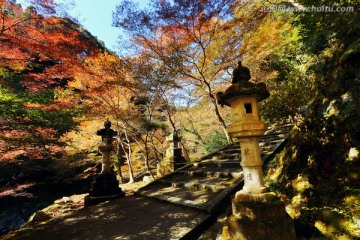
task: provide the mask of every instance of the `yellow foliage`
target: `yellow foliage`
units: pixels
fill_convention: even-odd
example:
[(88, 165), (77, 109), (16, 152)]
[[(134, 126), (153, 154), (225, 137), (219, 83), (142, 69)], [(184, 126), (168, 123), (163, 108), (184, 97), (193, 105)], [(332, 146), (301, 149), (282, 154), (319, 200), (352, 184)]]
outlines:
[(101, 138), (100, 137), (96, 135), (96, 131), (101, 128), (102, 124), (103, 126), (103, 121), (97, 120), (92, 120), (88, 121), (81, 121), (80, 125), (77, 131), (73, 131), (68, 133), (67, 134), (64, 138), (68, 139), (69, 144), (66, 148), (67, 151), (76, 153), (77, 152), (81, 152), (85, 151), (90, 152), (96, 150), (97, 150), (98, 145), (99, 146), (101, 142)]
[(291, 203), (287, 205), (286, 206), (286, 210), (288, 214), (289, 214), (291, 218), (296, 219), (294, 218), (299, 218), (301, 214), (301, 208), (304, 204), (305, 201), (306, 203), (306, 199), (304, 199), (302, 195), (299, 192), (299, 194), (295, 196), (291, 199)]
[(344, 201), (344, 204), (353, 204), (357, 206), (358, 206), (358, 210), (360, 210), (360, 200), (359, 195), (348, 195), (350, 196), (346, 196), (343, 201)]
[[(351, 219), (341, 219), (332, 217), (331, 221), (327, 220), (326, 221), (322, 220), (317, 220), (315, 223), (315, 227), (325, 236), (330, 239), (343, 240), (351, 240), (355, 238), (359, 238), (360, 236), (360, 232), (358, 228)], [(340, 224), (340, 229), (339, 227)]]
[[(263, 71), (260, 65), (266, 57), (273, 53), (277, 53), (282, 52), (285, 46), (290, 45), (293, 40), (297, 38), (297, 30), (291, 26), (288, 16), (284, 16), (271, 14), (267, 14), (261, 21), (257, 23), (257, 26), (247, 33), (243, 38), (243, 43), (239, 50), (244, 53), (243, 65), (249, 66), (252, 74), (252, 80), (256, 82), (265, 80), (275, 76), (277, 72), (269, 72)], [(241, 19), (252, 17), (252, 14), (248, 14), (252, 11), (254, 15), (263, 8), (263, 3), (260, 1), (256, 1), (252, 4), (246, 6), (244, 10), (244, 6), (240, 4), (237, 6), (240, 8), (237, 12), (237, 16)], [(247, 20), (244, 22), (249, 22), (252, 20)]]
[(311, 188), (312, 186), (309, 182), (308, 176), (302, 173), (303, 174), (299, 174), (297, 178), (293, 180), (292, 181), (292, 185), (295, 190), (300, 193), (302, 193), (307, 189)]

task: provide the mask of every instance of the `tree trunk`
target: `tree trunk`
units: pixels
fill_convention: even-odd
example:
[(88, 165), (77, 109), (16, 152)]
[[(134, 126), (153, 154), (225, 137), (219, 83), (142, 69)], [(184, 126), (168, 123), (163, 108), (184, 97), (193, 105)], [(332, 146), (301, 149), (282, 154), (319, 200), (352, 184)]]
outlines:
[(122, 162), (122, 158), (120, 148), (121, 150), (120, 138), (118, 134), (117, 149), (117, 157), (118, 161), (116, 165), (116, 170), (119, 180), (120, 183), (123, 183), (124, 179), (123, 178), (121, 167)]
[(180, 143), (182, 148), (182, 152), (184, 153), (185, 156), (184, 157), (189, 163), (191, 161), (190, 158), (189, 154), (185, 146), (181, 140)]
[(213, 103), (215, 113), (219, 121), (224, 132), (227, 139), (228, 144), (232, 144), (234, 143), (231, 137), (227, 131), (226, 129), (226, 125), (224, 119), (221, 117), (218, 106), (216, 102), (216, 100), (213, 94), (211, 93), (209, 93), (209, 95), (211, 99), (212, 105)]
[[(127, 153), (126, 158), (127, 156), (127, 161), (129, 169), (129, 182), (127, 183), (131, 183), (135, 182), (134, 177), (133, 168), (132, 161), (129, 153), (128, 155)], [(129, 149), (131, 149), (130, 144), (129, 145)], [(131, 150), (128, 151), (131, 152)]]
[[(127, 144), (127, 148), (128, 149), (124, 148), (124, 153), (125, 151), (129, 170), (129, 183), (133, 183), (135, 181), (134, 178), (133, 168), (131, 156), (132, 151), (131, 146), (131, 144), (126, 131), (124, 130), (125, 137), (126, 137)], [(124, 144), (123, 145), (124, 147)]]
[(145, 159), (144, 158), (145, 162), (144, 160), (145, 164), (145, 166), (150, 175), (152, 179), (156, 179), (155, 178), (151, 171), (148, 159), (148, 157), (144, 155)]
[(216, 97), (213, 95), (211, 86), (210, 86), (209, 82), (208, 82), (204, 79), (202, 82), (205, 84), (207, 89), (208, 95), (214, 107), (215, 114), (222, 127), (224, 132), (227, 139), (228, 144), (233, 144), (233, 142), (229, 134), (226, 129), (226, 125), (224, 120), (220, 114), (218, 106), (216, 102)]
[[(149, 173), (153, 180), (154, 179), (155, 179), (153, 174), (152, 174), (148, 160), (148, 152), (146, 140), (144, 141), (144, 139), (140, 139), (143, 141), (141, 142), (144, 142), (145, 150), (143, 149), (140, 144), (138, 140), (136, 139), (134, 139), (138, 145), (140, 149), (142, 152), (142, 153), (144, 160), (144, 164), (146, 169)], [(144, 152), (145, 151), (145, 154)]]
[(148, 139), (148, 133), (146, 136), (145, 143), (145, 147), (144, 145), (145, 149), (144, 160), (145, 166), (147, 170), (152, 178), (153, 179), (155, 179), (154, 176), (151, 171), (149, 163), (149, 151), (147, 137)]
[(122, 130), (125, 136), (127, 143), (124, 142), (121, 138), (120, 134), (119, 132), (118, 142), (120, 145), (122, 149), (125, 154), (127, 163), (128, 163), (129, 175), (129, 183), (133, 183), (134, 181), (134, 175), (132, 162), (131, 155), (132, 150), (131, 149), (131, 144), (126, 130), (126, 126), (122, 122), (123, 128), (122, 126)]

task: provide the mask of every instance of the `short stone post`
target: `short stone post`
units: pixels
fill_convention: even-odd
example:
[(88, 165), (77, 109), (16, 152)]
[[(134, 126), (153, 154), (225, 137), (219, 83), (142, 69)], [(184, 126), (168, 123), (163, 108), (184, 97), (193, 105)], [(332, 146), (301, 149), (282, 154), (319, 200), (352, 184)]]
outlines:
[(113, 138), (118, 133), (111, 128), (111, 123), (108, 119), (104, 124), (104, 128), (97, 131), (97, 135), (102, 136), (102, 144), (98, 148), (102, 155), (102, 168), (101, 173), (96, 176), (91, 189), (89, 193), (85, 198), (84, 206), (86, 207), (110, 200), (120, 197), (125, 196), (125, 194), (119, 186), (119, 183), (114, 172), (111, 171), (111, 153), (114, 148), (113, 145)]
[(249, 81), (251, 77), (249, 69), (242, 66), (240, 61), (238, 67), (234, 70), (232, 84), (224, 93), (218, 93), (217, 97), (219, 105), (226, 105), (231, 107), (233, 124), (229, 125), (227, 129), (231, 137), (237, 138), (240, 144), (241, 150), (241, 165), (243, 169), (244, 181), (243, 189), (237, 192), (232, 200), (232, 215), (228, 217), (226, 222), (229, 234), (231, 239), (245, 239), (249, 240), (268, 239), (284, 240), (295, 239), (295, 233), (292, 220), (287, 214), (285, 210), (285, 205), (281, 203), (274, 193), (268, 193), (264, 185), (262, 166), (263, 165), (260, 153), (259, 143), (259, 139), (265, 132), (267, 128), (265, 124), (260, 120), (258, 106), (258, 102), (265, 99), (270, 95), (264, 83), (255, 84)]

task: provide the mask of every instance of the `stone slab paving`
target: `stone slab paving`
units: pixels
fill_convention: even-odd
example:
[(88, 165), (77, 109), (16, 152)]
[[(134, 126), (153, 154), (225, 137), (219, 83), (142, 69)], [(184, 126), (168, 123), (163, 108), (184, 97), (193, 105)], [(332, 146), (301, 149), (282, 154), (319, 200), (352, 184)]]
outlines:
[(33, 226), (28, 225), (15, 232), (15, 235), (10, 234), (4, 239), (25, 240), (79, 240), (142, 239), (191, 239), (192, 231), (211, 216), (201, 211), (156, 200), (133, 195), (122, 198), (80, 210), (68, 216), (52, 220), (44, 224), (33, 225)]

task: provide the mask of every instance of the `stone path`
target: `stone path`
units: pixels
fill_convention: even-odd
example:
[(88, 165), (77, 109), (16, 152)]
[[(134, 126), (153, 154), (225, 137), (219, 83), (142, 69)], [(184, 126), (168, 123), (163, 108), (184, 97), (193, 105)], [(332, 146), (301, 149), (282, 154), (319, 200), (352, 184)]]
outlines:
[(68, 216), (54, 219), (44, 224), (26, 225), (16, 232), (4, 236), (3, 240), (90, 240), (108, 240), (115, 239), (119, 240), (132, 239), (147, 239), (151, 240), (158, 239), (180, 239), (186, 235), (190, 239), (191, 231), (209, 217), (208, 214), (192, 209), (176, 206), (153, 199), (132, 195), (101, 204), (81, 209)]

